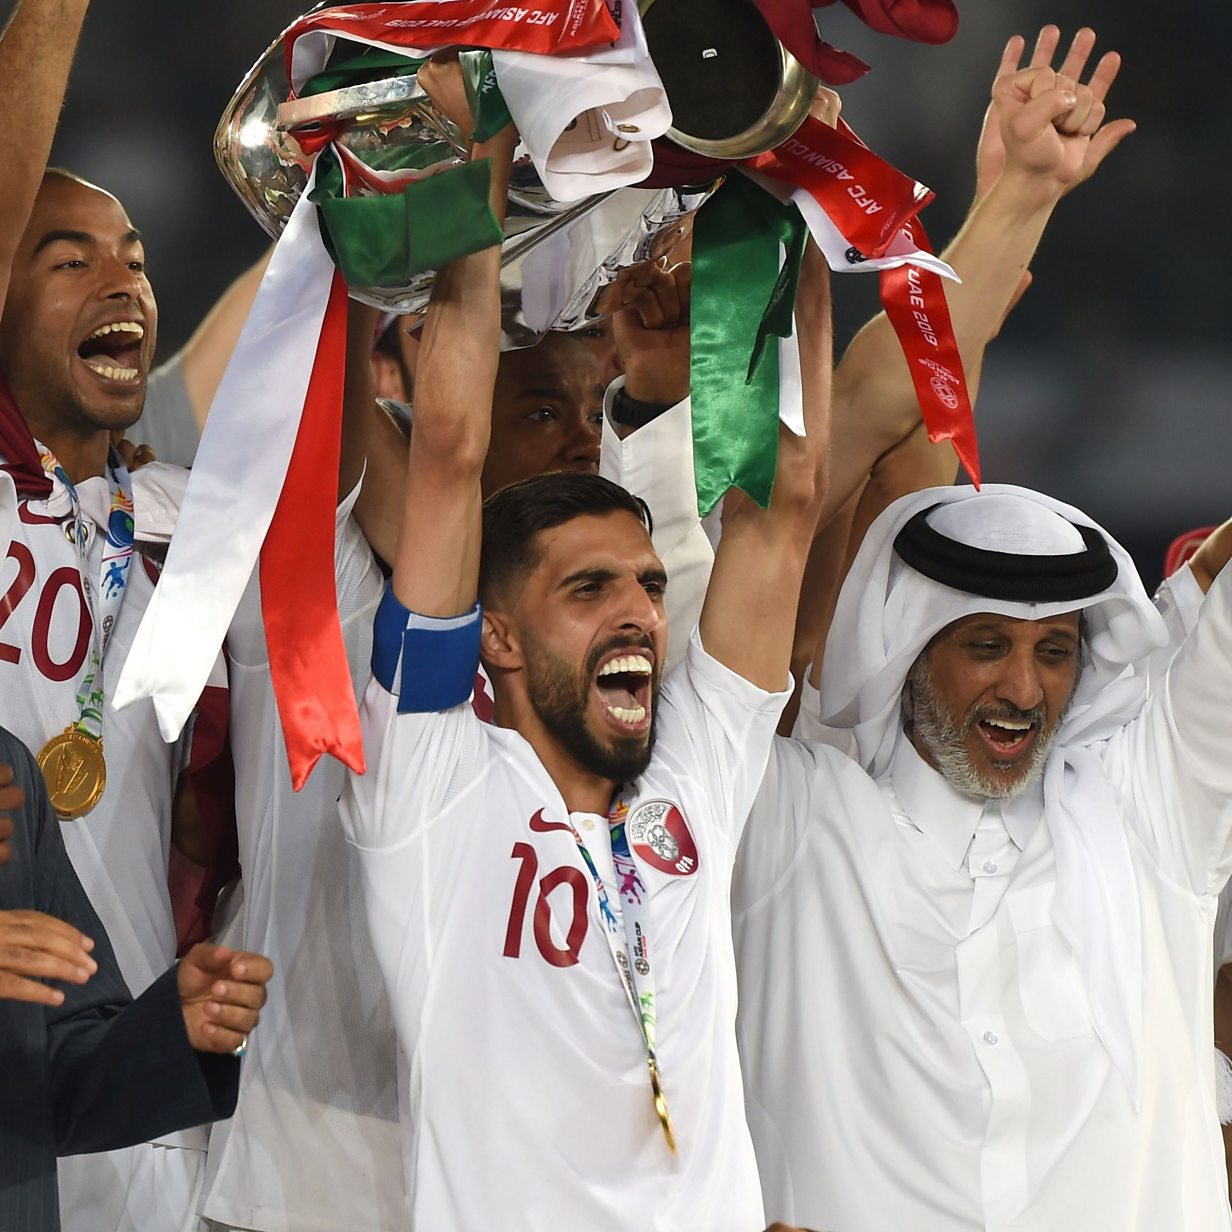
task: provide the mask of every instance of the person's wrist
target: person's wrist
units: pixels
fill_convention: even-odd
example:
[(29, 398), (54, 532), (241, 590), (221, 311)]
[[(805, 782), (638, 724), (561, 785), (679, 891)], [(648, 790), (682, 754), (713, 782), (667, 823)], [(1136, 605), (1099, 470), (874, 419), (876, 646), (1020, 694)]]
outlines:
[[(629, 394), (627, 386), (617, 389), (611, 403), (610, 420), (619, 428), (635, 431), (652, 422), (668, 410), (672, 404), (658, 401), (639, 400)], [(622, 437), (628, 433), (620, 432)]]
[(689, 376), (687, 368), (682, 372), (673, 370), (673, 365), (663, 364), (661, 355), (658, 362), (648, 362), (626, 361), (624, 393), (636, 402), (671, 406), (683, 400), (689, 394)]
[(1008, 159), (998, 174), (989, 182), (981, 200), (990, 203), (1018, 219), (1025, 219), (1042, 214), (1049, 215), (1071, 186), (1062, 183), (1051, 173), (1043, 172)]

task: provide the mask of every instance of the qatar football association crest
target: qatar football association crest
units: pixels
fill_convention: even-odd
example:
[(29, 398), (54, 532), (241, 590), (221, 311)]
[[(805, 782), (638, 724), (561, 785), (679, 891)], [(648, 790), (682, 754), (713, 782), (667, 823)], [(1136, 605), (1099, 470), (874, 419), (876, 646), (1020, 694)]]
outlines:
[(664, 800), (653, 800), (641, 804), (633, 809), (626, 823), (626, 832), (632, 851), (646, 864), (666, 874), (678, 876), (690, 876), (697, 872), (699, 861), (698, 852), (684, 815), (676, 805)]

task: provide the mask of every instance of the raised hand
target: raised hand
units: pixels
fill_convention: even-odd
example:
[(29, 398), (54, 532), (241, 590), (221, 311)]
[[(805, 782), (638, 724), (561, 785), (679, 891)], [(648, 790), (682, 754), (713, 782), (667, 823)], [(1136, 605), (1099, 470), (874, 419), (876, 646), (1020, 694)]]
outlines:
[(1042, 191), (1063, 195), (1090, 177), (1106, 157), (1137, 126), (1132, 120), (1120, 119), (1105, 123), (1106, 98), (1122, 64), (1118, 52), (1104, 53), (1084, 84), (1081, 80), (1095, 45), (1095, 32), (1088, 28), (1079, 29), (1059, 69), (1051, 68), (1060, 40), (1060, 30), (1051, 24), (1041, 30), (1028, 65), (1020, 67), (1026, 41), (1017, 34), (1007, 42), (992, 88), (992, 101), (985, 118), (977, 154), (977, 198), (982, 198), (1003, 173), (1010, 171), (1034, 181)]
[(609, 292), (616, 346), (624, 366), (627, 394), (640, 401), (673, 406), (689, 393), (691, 263), (684, 262), (668, 267), (666, 260), (641, 263), (624, 271)]
[(273, 973), (273, 966), (267, 958), (258, 954), (237, 951), (209, 943), (200, 943), (192, 948), (179, 965), (177, 979), (187, 1033), (192, 1047), (198, 1051), (218, 1053), (233, 1052), (244, 1044), (247, 1036), (257, 1025), (260, 1010), (266, 1000), (266, 986)]
[(90, 954), (95, 942), (70, 925), (35, 910), (0, 911), (0, 999), (28, 1002), (53, 1007), (63, 1004), (65, 994), (42, 981), (55, 980), (76, 984), (85, 984), (98, 968)]

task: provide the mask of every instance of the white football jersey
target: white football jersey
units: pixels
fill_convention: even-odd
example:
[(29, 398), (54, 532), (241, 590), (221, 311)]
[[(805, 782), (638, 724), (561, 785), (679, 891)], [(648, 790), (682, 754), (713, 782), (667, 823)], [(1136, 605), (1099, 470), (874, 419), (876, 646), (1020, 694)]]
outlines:
[[(261, 613), (258, 578), (254, 574), (228, 634), (231, 742), (236, 772), (236, 810), (245, 900), (238, 927), (228, 928), (227, 942), (270, 956), (275, 969), (260, 1027), (249, 1040), (236, 1113), (212, 1131), (203, 1215), (223, 1226), (271, 1232), (400, 1232), (408, 1226), (398, 1120), (396, 1041), (389, 1001), (372, 949), (361, 901), (357, 863), (344, 838), (337, 805), (347, 771), (331, 757), (323, 758), (299, 794), (292, 790), (286, 749), (273, 691)], [(383, 590), (382, 574), (350, 513), (352, 498), (340, 506), (335, 561), (342, 628), (357, 694), (369, 676), (374, 614)]]
[[(728, 895), (734, 855), (786, 694), (768, 695), (716, 663), (697, 642), (661, 691), (657, 747), (632, 796), (626, 831), (635, 837), (639, 809), (657, 813), (673, 839), (657, 853), (633, 839), (632, 849), (649, 897), (649, 931), (657, 984), (658, 1054), (680, 1153), (670, 1154), (652, 1103), (644, 1042), (614, 966), (593, 882), (570, 829), (562, 796), (531, 748), (517, 732), (481, 723), (467, 704), (436, 714), (397, 714), (395, 698), (373, 681), (363, 701), (368, 774), (349, 777), (342, 815), (361, 858), (372, 939), (390, 991), (407, 1070), (403, 1092), (408, 1112), (407, 1168), (414, 1227), (439, 1232), (497, 1228), (528, 1232), (669, 1232), (753, 1232), (764, 1228), (758, 1179), (745, 1117), (734, 1035), (736, 996)], [(614, 903), (620, 897), (606, 818), (578, 813), (571, 816)]]
[[(138, 995), (175, 960), (175, 937), (167, 881), (172, 796), (181, 761), (181, 747), (162, 741), (152, 705), (146, 701), (117, 712), (109, 698), (158, 577), (157, 567), (137, 550), (132, 559), (123, 602), (104, 664), (103, 744), (107, 768), (106, 788), (98, 806), (83, 818), (62, 823), (62, 832), (72, 863), (111, 940), (122, 973), (133, 995)], [(80, 560), (61, 519), (49, 516), (46, 501), (22, 499), (0, 578), (0, 722), (37, 754), (44, 744), (79, 718), (76, 694), (89, 665), (95, 622), (82, 585)], [(106, 519), (111, 495), (102, 476), (78, 484), (87, 529), (91, 588), (97, 594)]]
[[(143, 701), (118, 712), (111, 706), (111, 685), (118, 677), (158, 577), (157, 567), (140, 552), (140, 541), (129, 568), (125, 595), (104, 663), (103, 744), (107, 770), (106, 788), (98, 805), (83, 818), (61, 823), (61, 833), (76, 872), (109, 937), (128, 988), (136, 997), (175, 961), (176, 938), (167, 881), (172, 799), (186, 744), (163, 742), (151, 702)], [(0, 722), (35, 752), (80, 717), (76, 694), (90, 661), (94, 619), (81, 582), (81, 563), (61, 517), (51, 515), (46, 501), (20, 498), (0, 576)], [(59, 1169), (64, 1232), (92, 1232), (103, 1223), (126, 1232), (151, 1226), (152, 1211), (140, 1196), (155, 1182), (162, 1194), (158, 1226), (171, 1232), (192, 1227), (208, 1132), (200, 1127), (164, 1136), (151, 1145), (62, 1160)], [(174, 521), (174, 498), (184, 472), (160, 466), (148, 510), (143, 503), (147, 483), (135, 477), (134, 503), (139, 540), (145, 530), (164, 540)], [(97, 594), (110, 491), (101, 475), (77, 485), (88, 533), (88, 563), (92, 588)]]

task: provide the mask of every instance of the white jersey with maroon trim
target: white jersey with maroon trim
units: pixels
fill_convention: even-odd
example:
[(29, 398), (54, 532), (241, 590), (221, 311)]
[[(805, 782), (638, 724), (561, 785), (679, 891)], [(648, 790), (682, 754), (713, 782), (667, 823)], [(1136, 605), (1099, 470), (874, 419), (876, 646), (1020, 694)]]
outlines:
[[(136, 997), (175, 961), (176, 938), (167, 881), (173, 791), (182, 763), (184, 743), (166, 744), (160, 734), (152, 703), (144, 701), (117, 712), (109, 699), (158, 578), (157, 566), (141, 552), (140, 542), (129, 569), (124, 599), (104, 662), (103, 744), (107, 770), (106, 788), (98, 805), (85, 817), (62, 823), (62, 834), (75, 870), (110, 939), (123, 976)], [(89, 665), (95, 623), (82, 585), (80, 561), (62, 518), (51, 514), (44, 500), (19, 499), (0, 573), (0, 722), (37, 754), (44, 744), (79, 718), (77, 692)], [(64, 1232), (93, 1232), (103, 1226), (125, 1229), (152, 1228), (191, 1228), (207, 1136), (199, 1127), (160, 1138), (161, 1147), (190, 1148), (168, 1151), (147, 1146), (62, 1160), (59, 1169)], [(110, 491), (101, 475), (77, 485), (87, 531), (91, 588), (97, 594)], [(141, 505), (144, 483), (134, 477), (134, 501), (138, 535), (151, 529), (164, 539), (175, 514), (164, 499), (177, 488), (173, 480), (158, 487), (155, 526)], [(132, 1208), (135, 1196), (156, 1189), (162, 1194), (157, 1211)], [(165, 480), (173, 468), (159, 467)]]
[[(227, 943), (268, 955), (275, 967), (260, 1028), (250, 1037), (236, 1112), (212, 1131), (203, 1212), (212, 1227), (254, 1229), (258, 1232), (404, 1232), (407, 1219), (398, 1119), (396, 1040), (389, 1003), (363, 914), (357, 863), (345, 840), (337, 806), (347, 770), (333, 758), (323, 757), (300, 793), (293, 792), (273, 688), (261, 614), (258, 578), (253, 576), (227, 636), (231, 743), (236, 775), (236, 811), (245, 902), (239, 920), (227, 930)], [(383, 590), (383, 578), (355, 521), (348, 516), (358, 490), (338, 509), (335, 564), (342, 629), (357, 694), (369, 676), (374, 614)]]
[[(376, 681), (369, 685), (363, 709), (368, 773), (349, 778), (342, 814), (361, 858), (371, 935), (387, 982), (406, 1066), (407, 1160), (414, 1227), (440, 1232), (516, 1227), (521, 1232), (651, 1232), (749, 1232), (763, 1227), (760, 1188), (745, 1116), (734, 1034), (736, 992), (728, 897), (734, 855), (786, 694), (767, 695), (708, 657), (697, 642), (661, 692), (658, 742), (650, 766), (634, 787), (626, 827), (649, 900), (648, 919), (657, 993), (658, 1056), (680, 1152), (670, 1154), (652, 1102), (644, 1041), (616, 971), (593, 882), (571, 830), (562, 796), (529, 745), (515, 732), (479, 722), (469, 704), (432, 714), (397, 714), (396, 699)], [(620, 896), (606, 817), (572, 815), (612, 901)], [(637, 841), (639, 812), (659, 820), (668, 835), (653, 847)]]
[[(104, 664), (103, 744), (107, 770), (106, 788), (98, 805), (87, 816), (62, 824), (62, 833), (75, 869), (110, 938), (124, 978), (136, 997), (175, 960), (175, 938), (167, 882), (172, 797), (181, 762), (182, 746), (162, 741), (152, 704), (146, 701), (117, 712), (109, 699), (157, 580), (157, 566), (141, 553), (139, 544), (129, 569), (123, 602)], [(81, 564), (63, 519), (49, 515), (46, 501), (21, 499), (0, 578), (0, 721), (34, 752), (79, 718), (78, 690), (89, 665), (95, 622), (82, 585)], [(98, 592), (105, 520), (111, 499), (105, 479), (100, 476), (78, 484), (87, 533), (91, 589)]]

